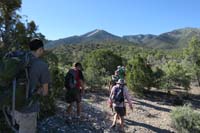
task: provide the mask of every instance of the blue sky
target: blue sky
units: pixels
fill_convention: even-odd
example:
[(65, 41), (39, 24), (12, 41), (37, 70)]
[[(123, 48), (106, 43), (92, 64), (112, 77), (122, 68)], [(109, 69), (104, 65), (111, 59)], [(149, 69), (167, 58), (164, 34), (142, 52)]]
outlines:
[(22, 0), (22, 6), (20, 12), (21, 15), (26, 15), (29, 20), (34, 20), (39, 28), (39, 32), (45, 35), (47, 39), (53, 40), (68, 37), (74, 35), (80, 35), (95, 29), (102, 29), (119, 36), (127, 35), (142, 34), (147, 34), (149, 33), (157, 35), (175, 29), (187, 27), (193, 27), (200, 28), (200, 0)]

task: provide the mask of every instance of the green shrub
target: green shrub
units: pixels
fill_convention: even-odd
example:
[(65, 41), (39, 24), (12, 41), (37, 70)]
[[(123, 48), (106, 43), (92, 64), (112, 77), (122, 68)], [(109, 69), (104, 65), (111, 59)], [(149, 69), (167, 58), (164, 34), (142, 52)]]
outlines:
[(199, 133), (200, 131), (200, 113), (195, 111), (189, 106), (185, 106), (181, 107), (178, 107), (174, 109), (171, 113), (172, 124), (174, 128), (176, 128), (178, 132), (183, 133)]
[(153, 85), (153, 72), (150, 66), (150, 65), (147, 64), (145, 58), (139, 56), (135, 56), (132, 60), (130, 60), (127, 66), (127, 70), (126, 77), (128, 88), (129, 88), (133, 91), (137, 93), (143, 93), (143, 92), (145, 89), (146, 88), (150, 89)]
[(83, 63), (85, 70), (84, 72), (86, 81), (87, 81), (87, 85), (91, 86), (101, 86), (107, 83), (108, 77), (113, 74), (114, 74), (114, 72), (117, 68), (118, 65), (122, 65), (122, 58), (119, 56), (108, 50), (100, 49), (92, 52), (87, 55), (84, 60)]
[(182, 64), (178, 63), (174, 61), (170, 61), (163, 65), (163, 68), (162, 68), (165, 73), (165, 76), (163, 78), (163, 82), (161, 86), (161, 88), (168, 89), (168, 90), (172, 88), (173, 88), (178, 85), (178, 86), (182, 86), (185, 90), (188, 90), (190, 87), (190, 76), (188, 75), (188, 71), (183, 68)]

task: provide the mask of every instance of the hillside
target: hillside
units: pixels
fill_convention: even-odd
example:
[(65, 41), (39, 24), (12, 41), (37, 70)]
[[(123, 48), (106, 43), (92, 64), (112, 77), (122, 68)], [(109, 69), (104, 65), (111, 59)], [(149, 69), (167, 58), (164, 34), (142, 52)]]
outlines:
[(130, 42), (128, 40), (124, 40), (124, 39), (120, 37), (107, 32), (103, 30), (101, 30), (97, 29), (92, 31), (79, 36), (73, 36), (57, 40), (53, 41), (49, 41), (51, 42), (47, 43), (46, 48), (51, 48), (49, 49), (53, 48), (58, 47), (61, 45), (78, 44), (92, 44), (90, 43), (96, 44), (109, 43), (116, 42), (116, 43), (120, 42), (122, 44)]
[(168, 32), (156, 36), (156, 35), (147, 34), (149, 35), (136, 35), (124, 36), (123, 38), (128, 40), (129, 41), (141, 44), (143, 46), (147, 47), (156, 48), (169, 49), (182, 48), (187, 46), (189, 41), (193, 38), (191, 37), (196, 37), (200, 38), (200, 29), (196, 28), (184, 28), (182, 29), (178, 29)]
[(163, 49), (170, 49), (183, 48), (187, 46), (189, 41), (195, 36), (195, 37), (200, 38), (200, 29), (198, 28), (181, 28), (183, 29), (178, 29), (158, 35), (149, 34), (143, 35), (144, 34), (132, 35), (126, 35), (122, 37), (117, 36), (110, 33), (106, 31), (97, 29), (79, 36), (75, 35), (75, 36), (68, 37), (48, 42), (45, 47), (48, 49), (59, 47), (62, 45), (77, 44), (102, 44), (117, 43), (123, 45), (128, 43), (135, 46), (137, 45), (150, 48)]

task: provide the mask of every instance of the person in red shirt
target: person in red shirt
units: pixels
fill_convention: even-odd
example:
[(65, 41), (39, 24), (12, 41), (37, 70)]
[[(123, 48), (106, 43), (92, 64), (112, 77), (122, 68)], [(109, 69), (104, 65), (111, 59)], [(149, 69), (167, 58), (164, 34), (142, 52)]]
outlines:
[(81, 96), (83, 95), (84, 91), (84, 77), (82, 71), (83, 69), (81, 63), (74, 63), (73, 66), (74, 67), (67, 72), (72, 75), (72, 80), (70, 82), (72, 83), (66, 83), (65, 88), (67, 89), (66, 96), (66, 100), (69, 104), (69, 105), (67, 109), (67, 113), (70, 114), (72, 110), (72, 106), (73, 102), (76, 102), (77, 106), (77, 117), (80, 118), (81, 108)]

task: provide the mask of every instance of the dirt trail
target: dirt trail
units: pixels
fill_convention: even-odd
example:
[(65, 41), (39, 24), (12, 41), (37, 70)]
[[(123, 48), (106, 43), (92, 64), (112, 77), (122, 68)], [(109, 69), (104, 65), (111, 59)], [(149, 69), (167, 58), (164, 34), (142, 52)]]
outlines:
[[(66, 103), (62, 101), (58, 101), (58, 111), (56, 115), (45, 120), (39, 123), (39, 132), (54, 132), (63, 133), (67, 132), (74, 133), (78, 132), (81, 133), (94, 133), (92, 132), (101, 133), (118, 133), (119, 126), (112, 130), (109, 128), (112, 122), (113, 115), (112, 110), (108, 107), (107, 103), (108, 95), (107, 93), (102, 91), (101, 92), (87, 92), (83, 98), (83, 112), (84, 118), (80, 119), (77, 119), (75, 113), (75, 108), (73, 109), (75, 114), (72, 114), (72, 119), (64, 113), (66, 108)], [(170, 122), (170, 117), (169, 115), (172, 108), (175, 107), (168, 105), (161, 105), (155, 101), (151, 101), (132, 97), (133, 107), (134, 107), (132, 112), (127, 106), (127, 115), (125, 118), (125, 129), (127, 133), (168, 133), (175, 132), (173, 128), (171, 127)]]
[[(159, 102), (136, 98), (132, 96), (133, 110), (132, 112), (127, 105), (127, 115), (125, 118), (126, 132), (129, 133), (134, 133), (132, 132), (141, 133), (155, 133), (153, 132), (162, 133), (166, 133), (175, 132), (175, 130), (171, 127), (170, 118), (170, 111), (175, 107), (168, 105), (160, 105)], [(100, 94), (91, 93), (86, 95), (88, 95), (88, 98), (84, 99), (88, 102), (87, 100), (91, 100), (89, 102), (92, 106), (101, 110), (107, 113), (107, 119), (110, 121), (107, 124), (106, 129), (110, 126), (112, 119), (112, 110), (108, 107), (107, 102), (107, 97), (103, 94), (104, 93)], [(105, 129), (104, 132), (112, 132), (112, 131)], [(117, 130), (116, 128), (115, 133)]]
[[(73, 111), (72, 118), (65, 114), (66, 106), (67, 104), (63, 101), (58, 101), (57, 104), (58, 107), (56, 115), (44, 120), (39, 123), (39, 132), (43, 133), (44, 132), (67, 133), (109, 133), (118, 133), (119, 126), (112, 130), (109, 128), (112, 122), (113, 116), (113, 112), (108, 106), (107, 102), (108, 96), (108, 92), (105, 90), (97, 90), (94, 92), (89, 91), (85, 94), (83, 98), (83, 113), (84, 118), (78, 119), (76, 117), (76, 110), (74, 106)], [(143, 98), (137, 98), (132, 95), (133, 111), (132, 111), (127, 107), (127, 114), (125, 118), (125, 129), (126, 133), (169, 133), (176, 132), (171, 126), (170, 111), (174, 108), (173, 103), (174, 99), (169, 98), (169, 95), (163, 93), (157, 92), (147, 93), (147, 97)], [(193, 99), (185, 102), (192, 102), (192, 105), (198, 109), (200, 108), (199, 103), (199, 97), (194, 97)]]

